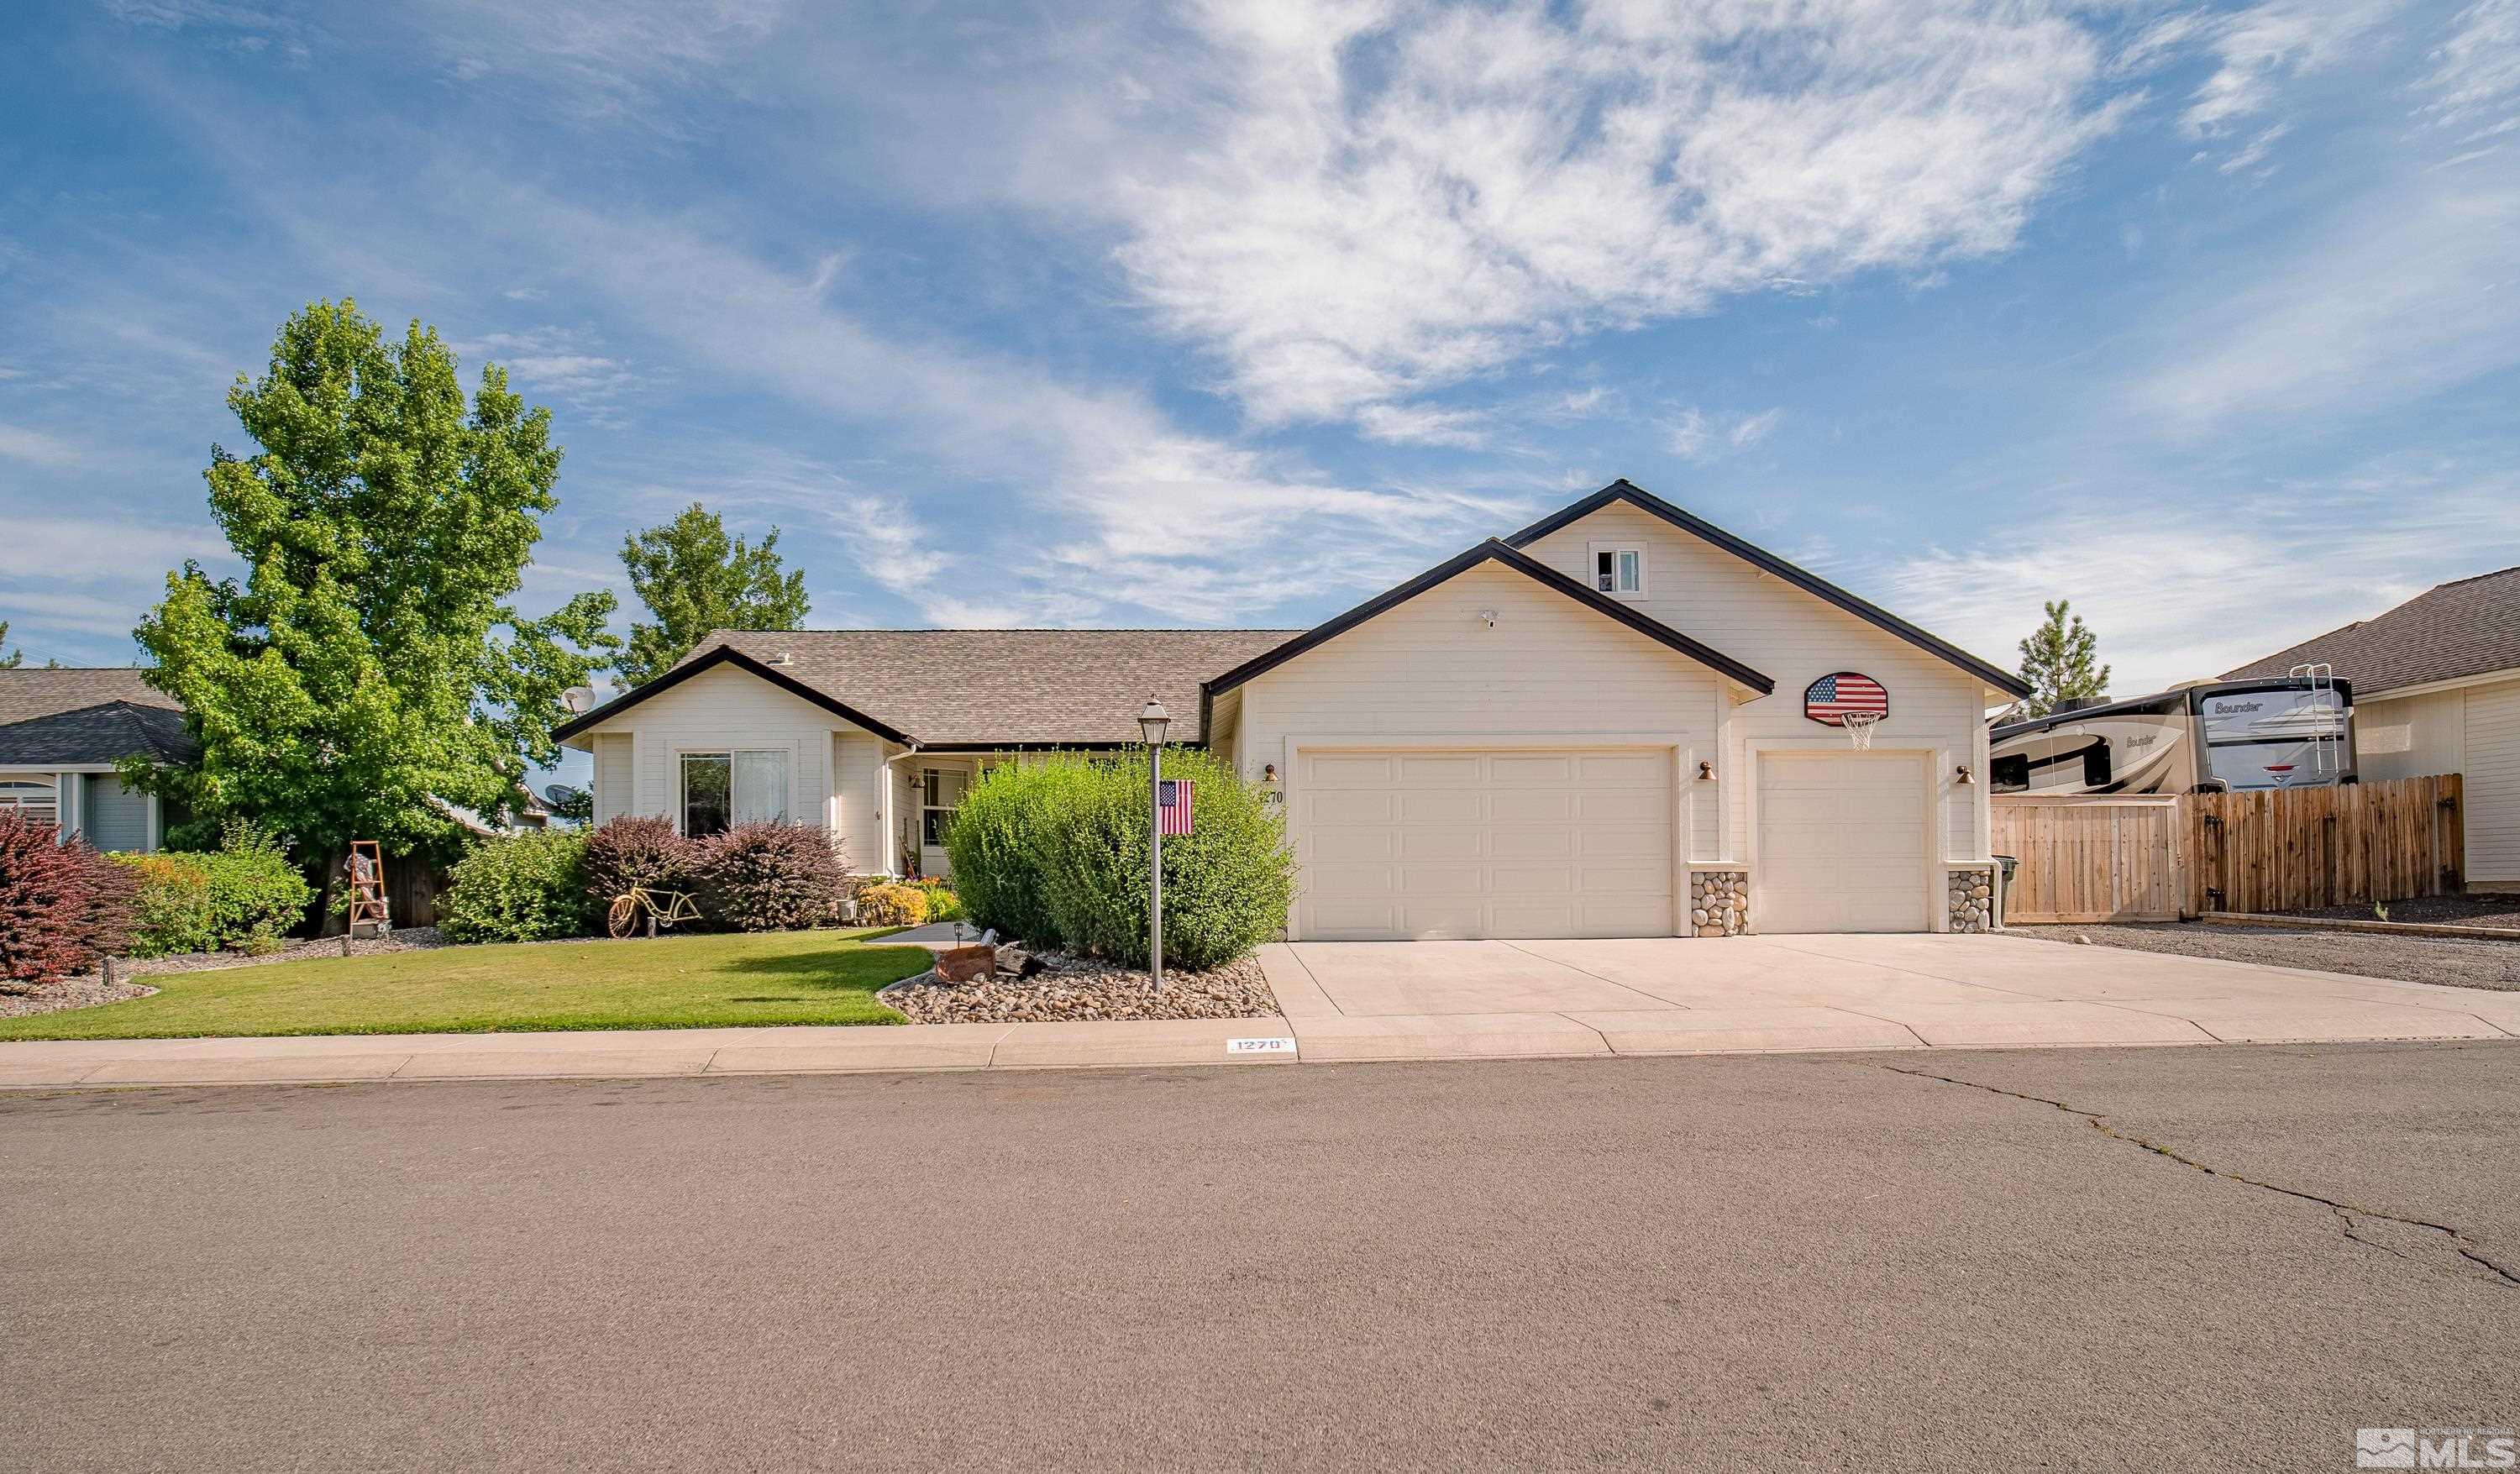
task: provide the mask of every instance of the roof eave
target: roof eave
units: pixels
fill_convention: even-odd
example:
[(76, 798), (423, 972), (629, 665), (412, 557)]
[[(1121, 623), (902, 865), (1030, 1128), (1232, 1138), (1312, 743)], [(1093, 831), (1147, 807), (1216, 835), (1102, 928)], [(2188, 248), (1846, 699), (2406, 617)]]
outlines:
[(1622, 477), (1595, 493), (1533, 523), (1502, 540), (1517, 549), (1571, 524), (1614, 503), (1623, 502), (1666, 521), (1921, 649), (1979, 677), (1993, 688), (2018, 698), (2032, 694), (2030, 686), (2013, 673), (2006, 672), (1848, 592), (1637, 486)]
[(731, 646), (721, 644), (703, 654), (685, 661), (668, 672), (553, 730), (553, 738), (561, 742), (573, 738), (704, 671), (729, 663), (887, 740), (908, 745), (916, 744), (912, 737)]

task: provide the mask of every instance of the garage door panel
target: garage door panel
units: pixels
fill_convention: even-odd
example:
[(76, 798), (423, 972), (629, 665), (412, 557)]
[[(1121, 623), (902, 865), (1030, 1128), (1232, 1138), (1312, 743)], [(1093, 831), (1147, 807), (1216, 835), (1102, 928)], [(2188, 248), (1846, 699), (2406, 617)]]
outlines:
[(1396, 758), (1384, 755), (1360, 756), (1320, 756), (1308, 758), (1304, 772), (1306, 784), (1317, 787), (1385, 787), (1396, 779)]
[(1478, 824), (1486, 819), (1484, 795), (1473, 789), (1416, 791), (1404, 789), (1398, 795), (1399, 819), (1406, 824)]
[(1928, 803), (1923, 764), (1912, 754), (1801, 756), (1770, 753), (1759, 757), (1757, 842), (1750, 923), (1760, 932), (1916, 931), (1926, 929), (1929, 845), (1925, 829)]
[(1671, 752), (1513, 749), (1492, 751), (1300, 754), (1296, 771), (1308, 780), (1327, 773), (1337, 781), (1303, 794), (1305, 876), (1299, 918), (1303, 936), (1319, 939), (1529, 937), (1672, 934), (1673, 923)]

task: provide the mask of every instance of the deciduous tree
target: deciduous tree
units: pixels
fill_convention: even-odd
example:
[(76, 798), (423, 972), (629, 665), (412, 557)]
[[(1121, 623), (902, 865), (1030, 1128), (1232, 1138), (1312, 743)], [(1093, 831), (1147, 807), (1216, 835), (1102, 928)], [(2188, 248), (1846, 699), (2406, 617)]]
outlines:
[(182, 702), (202, 756), (186, 769), (130, 764), (125, 777), (176, 799), (190, 818), (179, 839), (213, 838), (229, 817), (260, 818), (298, 840), (300, 861), (337, 858), (353, 836), (382, 839), (389, 849), (444, 846), (459, 832), (452, 809), (496, 817), (519, 799), (526, 767), (558, 756), (551, 730), (567, 716), (561, 694), (608, 662), (618, 643), (604, 630), (615, 603), (609, 593), (581, 594), (542, 618), (521, 616), (511, 603), (554, 497), (562, 451), (549, 442), (549, 412), (525, 407), (497, 366), (485, 366), (469, 404), (451, 352), (417, 321), (393, 343), (347, 299), (314, 303), (283, 325), (262, 379), (239, 378), (227, 400), (255, 448), (241, 456), (214, 445), (206, 474), (211, 512), (246, 570), (243, 579), (213, 579), (195, 562), (168, 576), (166, 595), (135, 633), (155, 663), (151, 683)]
[(810, 607), (802, 571), (785, 571), (776, 548), (780, 533), (774, 526), (756, 548), (740, 538), (730, 540), (720, 516), (696, 502), (670, 521), (627, 537), (620, 554), (634, 591), (654, 617), (654, 623), (633, 623), (627, 648), (616, 665), (624, 685), (637, 686), (665, 673), (713, 629), (781, 630), (797, 628)]

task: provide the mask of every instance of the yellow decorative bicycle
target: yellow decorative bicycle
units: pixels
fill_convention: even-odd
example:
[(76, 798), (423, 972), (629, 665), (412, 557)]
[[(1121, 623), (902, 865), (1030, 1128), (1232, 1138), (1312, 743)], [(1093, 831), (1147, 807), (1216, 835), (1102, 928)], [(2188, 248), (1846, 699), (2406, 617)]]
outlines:
[(690, 893), (634, 886), (614, 898), (608, 912), (608, 929), (613, 938), (627, 938), (639, 930), (644, 912), (646, 934), (652, 937), (678, 924), (700, 920), (702, 915)]

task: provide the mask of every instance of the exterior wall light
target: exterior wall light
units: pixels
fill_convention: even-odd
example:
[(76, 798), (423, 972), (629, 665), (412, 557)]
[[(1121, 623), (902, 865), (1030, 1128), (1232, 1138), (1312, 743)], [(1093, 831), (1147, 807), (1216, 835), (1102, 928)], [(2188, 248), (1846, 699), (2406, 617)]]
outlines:
[(1714, 779), (1715, 775), (1714, 767), (1711, 761), (1700, 761), (1697, 766), (1697, 778), (1701, 781), (1710, 781)]
[(1960, 785), (1967, 785), (1973, 783), (1973, 774), (1970, 765), (1963, 764), (1958, 766), (1955, 771), (1956, 782)]

